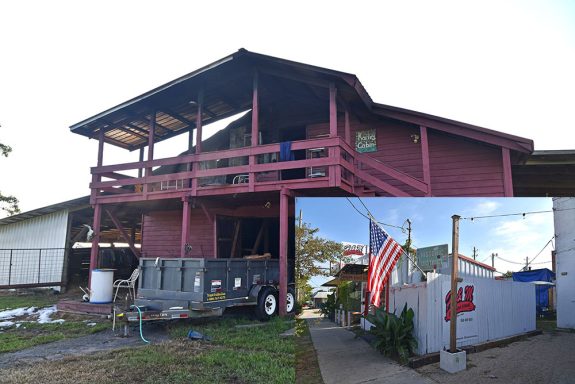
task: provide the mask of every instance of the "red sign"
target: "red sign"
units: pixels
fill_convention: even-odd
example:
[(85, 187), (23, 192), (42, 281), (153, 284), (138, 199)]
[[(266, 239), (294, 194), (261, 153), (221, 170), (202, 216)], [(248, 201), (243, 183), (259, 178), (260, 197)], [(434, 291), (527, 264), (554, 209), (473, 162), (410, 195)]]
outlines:
[[(473, 301), (474, 289), (474, 285), (467, 285), (464, 290), (461, 286), (457, 291), (456, 304), (457, 302), (456, 309), (457, 314), (462, 313), (475, 311), (476, 307)], [(451, 290), (445, 295), (446, 313), (445, 320), (446, 322), (450, 321), (451, 317)], [(465, 293), (464, 298), (463, 295), (464, 291)]]
[(343, 255), (346, 256), (357, 255), (361, 256), (365, 254), (364, 249), (365, 249), (365, 245), (358, 244), (344, 243), (343, 244)]

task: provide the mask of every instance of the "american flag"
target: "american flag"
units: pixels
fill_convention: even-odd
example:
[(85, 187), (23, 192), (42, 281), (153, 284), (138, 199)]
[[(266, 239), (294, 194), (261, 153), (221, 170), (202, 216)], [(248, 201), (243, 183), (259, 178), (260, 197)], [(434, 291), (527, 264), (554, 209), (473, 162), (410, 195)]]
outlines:
[(370, 219), (370, 260), (368, 272), (368, 289), (371, 293), (371, 298), (370, 303), (378, 307), (381, 307), (381, 294), (384, 286), (387, 282), (393, 269), (403, 252), (402, 247), (394, 240), (376, 223)]

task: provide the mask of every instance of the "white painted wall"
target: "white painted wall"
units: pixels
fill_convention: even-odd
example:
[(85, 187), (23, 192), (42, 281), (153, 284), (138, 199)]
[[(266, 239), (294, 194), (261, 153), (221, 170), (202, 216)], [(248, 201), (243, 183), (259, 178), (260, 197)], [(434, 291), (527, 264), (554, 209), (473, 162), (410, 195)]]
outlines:
[(575, 328), (575, 197), (553, 198), (555, 237), (556, 263), (556, 292), (557, 326), (563, 328)]
[[(68, 223), (68, 210), (60, 211), (15, 223), (0, 226), (0, 285), (8, 285), (8, 273), (11, 272), (10, 284), (24, 284), (42, 282), (51, 282), (60, 281), (64, 262), (64, 249), (66, 245), (66, 238)], [(38, 249), (44, 249), (41, 253)]]
[[(536, 325), (535, 300), (535, 289), (533, 284), (508, 281), (501, 281), (488, 278), (466, 277), (459, 286), (474, 285), (474, 303), (476, 307), (473, 315), (473, 319), (477, 332), (476, 338), (459, 341), (458, 346), (476, 344), (524, 333), (535, 330)], [(427, 273), (428, 282), (399, 287), (392, 287), (390, 294), (390, 310), (399, 314), (405, 303), (414, 310), (414, 320), (415, 334), (418, 341), (418, 355), (441, 351), (444, 347), (449, 347), (449, 323), (445, 321), (445, 284), (450, 284), (450, 275)], [(364, 322), (367, 328), (370, 323)]]

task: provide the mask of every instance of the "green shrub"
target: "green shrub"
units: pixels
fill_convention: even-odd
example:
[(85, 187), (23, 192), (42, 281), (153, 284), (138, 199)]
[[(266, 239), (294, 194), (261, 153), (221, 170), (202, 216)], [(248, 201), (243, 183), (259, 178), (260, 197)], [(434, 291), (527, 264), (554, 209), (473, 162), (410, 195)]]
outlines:
[(403, 364), (407, 363), (409, 356), (413, 354), (417, 347), (417, 341), (413, 334), (414, 327), (413, 324), (414, 313), (412, 308), (407, 309), (407, 302), (398, 318), (394, 313), (392, 314), (386, 312), (384, 308), (377, 308), (374, 315), (368, 315), (367, 319), (374, 325), (369, 332), (376, 336), (374, 347), (386, 356), (398, 359)]
[(336, 307), (340, 304), (336, 303), (335, 296), (336, 295), (332, 293), (331, 295), (328, 295), (327, 300), (326, 302), (321, 304), (320, 309), (323, 316), (333, 321), (335, 318), (335, 311)]

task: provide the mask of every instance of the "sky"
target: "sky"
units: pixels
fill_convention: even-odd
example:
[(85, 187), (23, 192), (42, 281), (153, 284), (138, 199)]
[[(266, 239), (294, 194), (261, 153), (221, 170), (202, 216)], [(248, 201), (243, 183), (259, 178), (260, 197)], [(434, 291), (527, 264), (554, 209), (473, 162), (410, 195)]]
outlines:
[[(490, 0), (478, 2), (444, 1), (294, 1), (286, 2), (252, 1), (163, 2), (140, 0), (86, 2), (57, 0), (21, 0), (0, 2), (0, 142), (14, 147), (9, 158), (0, 158), (0, 192), (18, 197), (22, 211), (29, 210), (89, 194), (90, 168), (96, 164), (97, 142), (69, 132), (69, 126), (232, 53), (243, 47), (252, 51), (356, 74), (374, 101), (453, 119), (534, 140), (536, 149), (574, 149), (572, 105), (575, 80), (575, 3), (569, 0), (515, 1)], [(187, 140), (183, 136), (157, 145), (155, 157), (170, 157), (185, 149)], [(105, 145), (104, 164), (135, 161), (139, 155)]]
[[(296, 198), (296, 213), (302, 212), (302, 221), (314, 228), (319, 228), (318, 236), (335, 241), (369, 245), (369, 221), (365, 216), (367, 211), (362, 202), (377, 221), (384, 223), (383, 227), (399, 244), (404, 244), (407, 238), (407, 232), (395, 227), (407, 228), (406, 219), (411, 221), (413, 247), (417, 248), (448, 244), (449, 253), (452, 249), (452, 215), (461, 215), (459, 253), (471, 257), (475, 246), (478, 261), (491, 265), (491, 254), (496, 252), (495, 269), (503, 273), (520, 271), (525, 264), (525, 257), (530, 259), (532, 269), (543, 268), (551, 268), (551, 252), (554, 248), (554, 241), (550, 242), (554, 235), (553, 212), (532, 214), (528, 212), (552, 211), (552, 198), (360, 198)], [(315, 289), (329, 279), (322, 277), (314, 277), (310, 283)], [(495, 216), (508, 214), (520, 214), (511, 216), (479, 218), (481, 216)]]

